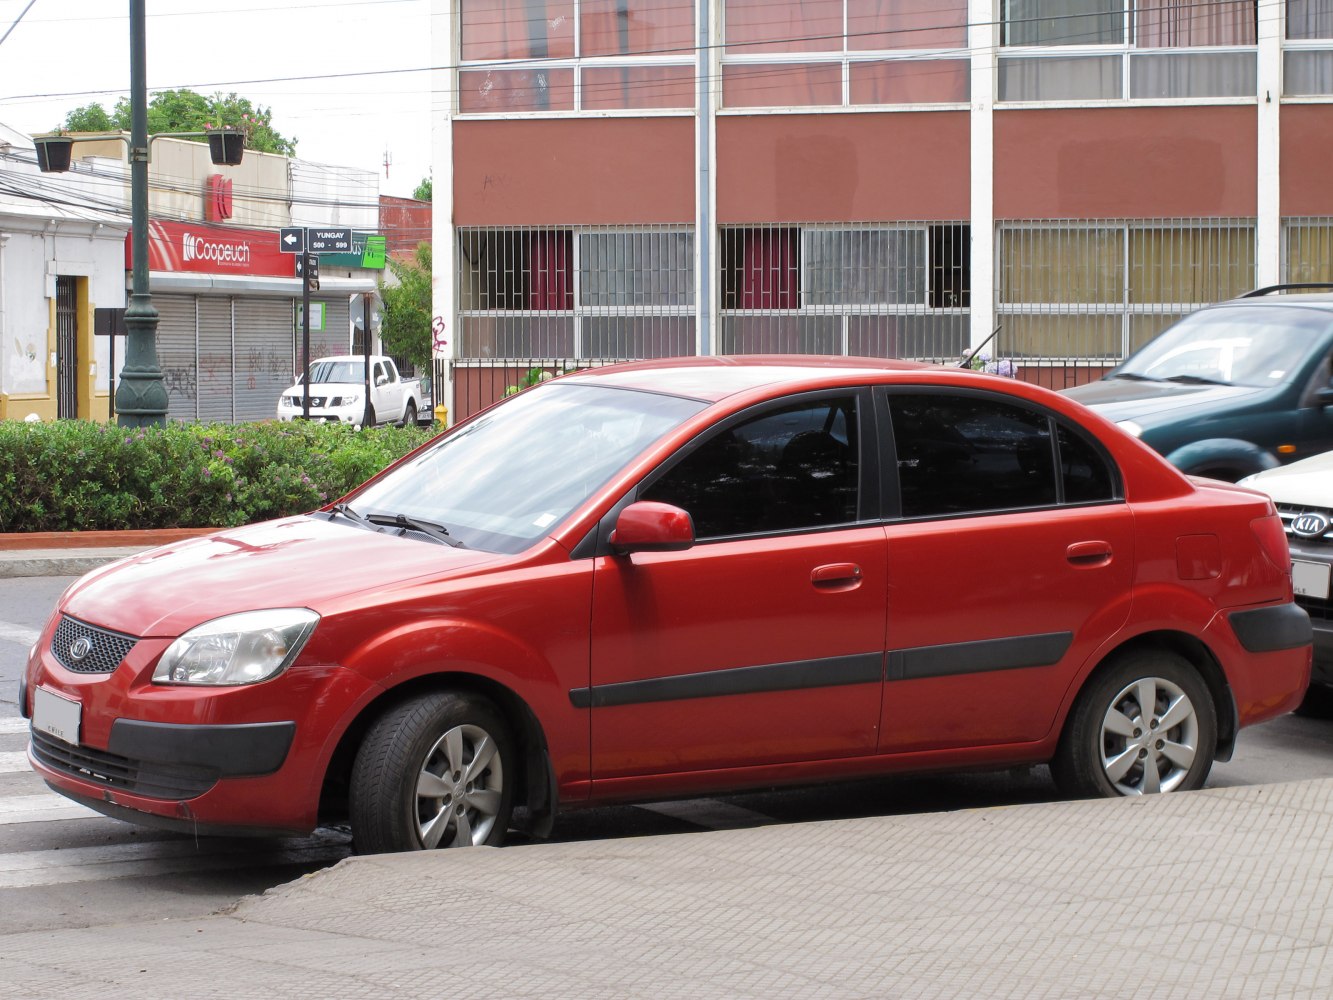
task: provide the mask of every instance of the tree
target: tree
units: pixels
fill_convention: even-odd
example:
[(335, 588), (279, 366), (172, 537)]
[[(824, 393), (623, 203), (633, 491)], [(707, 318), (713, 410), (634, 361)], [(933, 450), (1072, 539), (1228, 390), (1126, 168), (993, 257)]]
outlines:
[(432, 300), (432, 263), (431, 244), (423, 242), (418, 245), (412, 259), (404, 261), (390, 258), (387, 265), (397, 283), (389, 284), (381, 281), (379, 285), (380, 296), (383, 303), (383, 318), (380, 335), (386, 353), (405, 359), (418, 368), (428, 368), (432, 355), (431, 332)]
[(413, 196), (416, 200), (425, 201), (432, 201), (432, 193), (433, 179), (426, 176), (414, 190)]
[[(146, 112), (149, 135), (177, 132), (201, 132), (224, 126), (242, 128), (247, 134), (246, 148), (289, 156), (295, 155), (297, 139), (287, 139), (272, 127), (272, 109), (254, 105), (234, 92), (224, 95), (220, 92), (208, 97), (187, 89), (158, 91), (152, 95)], [(62, 127), (67, 131), (130, 131), (132, 111), (128, 98), (121, 98), (110, 114), (99, 104), (93, 103), (69, 112)], [(195, 141), (207, 141), (202, 136)]]

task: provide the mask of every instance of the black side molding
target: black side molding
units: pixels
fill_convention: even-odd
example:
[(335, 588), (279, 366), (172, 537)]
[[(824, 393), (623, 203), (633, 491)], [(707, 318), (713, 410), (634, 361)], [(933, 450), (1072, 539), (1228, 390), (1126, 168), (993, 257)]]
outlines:
[(911, 648), (889, 653), (887, 676), (888, 681), (896, 681), (1045, 666), (1058, 663), (1072, 644), (1073, 632), (1065, 632), (1020, 636)]
[(1228, 619), (1242, 646), (1249, 652), (1268, 652), (1294, 648), (1311, 644), (1313, 637), (1313, 631), (1308, 614), (1304, 609), (1293, 603), (1284, 604), (1228, 613)]
[(255, 776), (273, 773), (282, 766), (295, 735), (295, 722), (282, 722), (235, 725), (197, 725), (158, 723), (117, 718), (113, 723), (108, 743), (110, 753), (133, 759), (206, 768), (222, 777)]

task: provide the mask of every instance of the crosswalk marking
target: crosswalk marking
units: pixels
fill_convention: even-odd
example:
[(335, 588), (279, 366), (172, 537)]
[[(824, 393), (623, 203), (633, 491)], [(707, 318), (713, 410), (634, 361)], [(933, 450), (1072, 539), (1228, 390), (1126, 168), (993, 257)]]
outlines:
[(38, 639), (40, 632), (23, 626), (7, 622), (0, 621), (0, 640), (8, 641), (25, 646), (32, 646)]
[(64, 798), (53, 792), (47, 791), (42, 793), (0, 797), (0, 825), (20, 823), (45, 822), (62, 819), (95, 817), (100, 815), (96, 811)]
[(21, 733), (26, 735), (29, 730), (29, 721), (25, 719), (17, 717), (0, 718), (0, 735), (8, 735)]
[(21, 773), (29, 770), (26, 753), (22, 751), (5, 751), (0, 753), (0, 774), (9, 773)]

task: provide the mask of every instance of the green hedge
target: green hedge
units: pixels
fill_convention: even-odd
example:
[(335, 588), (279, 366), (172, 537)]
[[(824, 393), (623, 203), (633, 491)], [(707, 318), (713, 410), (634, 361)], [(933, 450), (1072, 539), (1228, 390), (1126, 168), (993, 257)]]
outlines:
[(430, 437), (432, 432), (416, 428), (387, 427), (358, 431), (346, 426), (310, 423), (196, 424), (134, 429), (70, 420), (51, 423), (0, 422), (0, 532), (231, 526), (312, 510), (341, 495)]

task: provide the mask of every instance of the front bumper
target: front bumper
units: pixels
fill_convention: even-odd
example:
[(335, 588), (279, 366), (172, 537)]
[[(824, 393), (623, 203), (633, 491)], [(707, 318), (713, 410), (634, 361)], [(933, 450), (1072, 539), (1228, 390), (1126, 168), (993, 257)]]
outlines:
[[(1333, 598), (1297, 595), (1296, 602), (1308, 612), (1313, 630), (1313, 652), (1312, 683), (1333, 686)], [(1289, 546), (1293, 560), (1308, 563), (1333, 563), (1333, 546), (1323, 542), (1298, 540), (1289, 536)]]
[[(340, 423), (358, 425), (362, 423), (364, 416), (364, 406), (360, 404), (347, 407), (329, 408), (311, 408), (309, 420), (317, 422)], [(279, 421), (288, 422), (304, 419), (302, 407), (289, 408), (284, 406), (279, 408), (277, 414)]]

